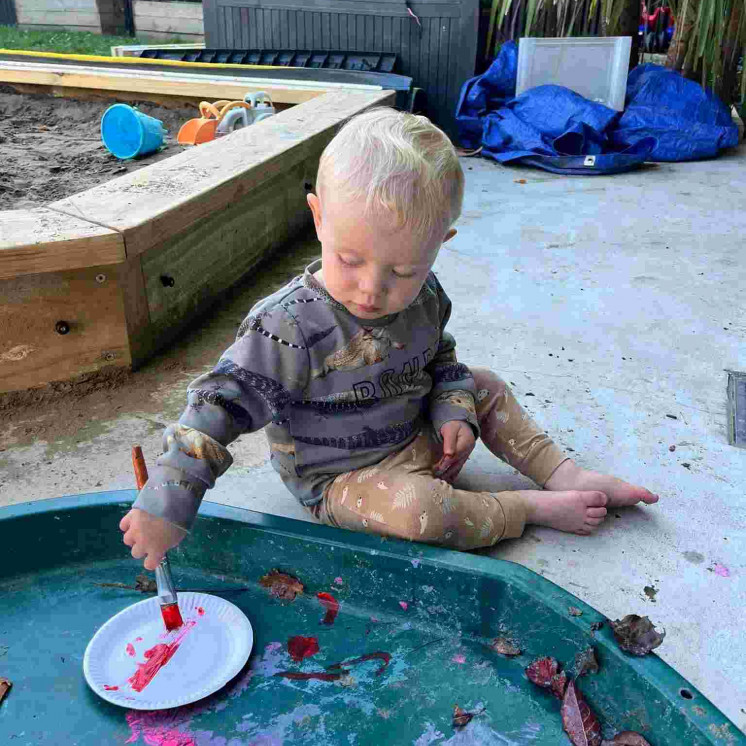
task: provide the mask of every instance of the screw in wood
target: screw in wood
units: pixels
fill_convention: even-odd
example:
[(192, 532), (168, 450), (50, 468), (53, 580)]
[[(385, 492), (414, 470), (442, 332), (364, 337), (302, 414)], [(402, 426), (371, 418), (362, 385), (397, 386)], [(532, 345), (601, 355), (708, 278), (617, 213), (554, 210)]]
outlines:
[(70, 324), (66, 321), (60, 320), (55, 323), (55, 331), (61, 335), (65, 335), (69, 333), (70, 329)]

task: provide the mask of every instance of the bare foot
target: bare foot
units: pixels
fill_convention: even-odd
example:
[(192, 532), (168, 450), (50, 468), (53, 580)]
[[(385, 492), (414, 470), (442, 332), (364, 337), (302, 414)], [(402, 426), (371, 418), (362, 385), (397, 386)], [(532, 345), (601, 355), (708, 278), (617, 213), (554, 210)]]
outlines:
[(642, 487), (629, 484), (615, 477), (584, 469), (568, 459), (557, 468), (545, 485), (546, 490), (598, 490), (604, 492), (609, 498), (608, 507), (619, 507), (635, 505), (639, 503), (650, 504), (656, 503), (659, 499), (657, 495)]
[(519, 492), (526, 502), (527, 512), (527, 523), (546, 526), (562, 531), (588, 535), (604, 521), (607, 511), (605, 506), (609, 500), (603, 492), (595, 491), (567, 491), (547, 492), (527, 490)]

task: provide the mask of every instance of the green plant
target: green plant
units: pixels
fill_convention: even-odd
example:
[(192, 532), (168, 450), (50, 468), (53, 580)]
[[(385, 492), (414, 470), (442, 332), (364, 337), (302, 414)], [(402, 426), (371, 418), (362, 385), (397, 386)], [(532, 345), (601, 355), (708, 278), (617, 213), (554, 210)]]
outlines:
[(111, 46), (139, 44), (136, 38), (128, 36), (108, 36), (87, 32), (61, 30), (43, 31), (25, 30), (9, 26), (0, 26), (0, 48), (8, 49), (76, 54), (109, 55)]

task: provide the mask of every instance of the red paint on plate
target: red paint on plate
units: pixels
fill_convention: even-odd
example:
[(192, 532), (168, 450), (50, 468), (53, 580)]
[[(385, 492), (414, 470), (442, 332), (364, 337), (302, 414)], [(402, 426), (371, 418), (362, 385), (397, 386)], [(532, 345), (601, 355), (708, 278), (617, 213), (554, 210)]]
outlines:
[(203, 607), (197, 607), (197, 612), (199, 616), (203, 616), (205, 613), (205, 611)]
[(196, 622), (188, 622), (170, 644), (160, 643), (144, 652), (145, 662), (137, 664), (137, 670), (128, 680), (133, 690), (140, 692), (148, 685), (157, 674), (169, 661), (177, 651), (183, 639)]
[(130, 643), (128, 643), (126, 647), (126, 651), (129, 656), (133, 657), (137, 654), (136, 653), (134, 646)]
[(322, 621), (323, 624), (328, 625), (333, 625), (339, 610), (339, 603), (331, 594), (324, 592), (317, 593), (317, 597), (326, 609), (326, 613)]
[(104, 685), (104, 689), (108, 691), (115, 691), (119, 689), (119, 687), (115, 685), (113, 686), (108, 685)]
[(296, 636), (289, 639), (287, 645), (288, 652), (294, 662), (298, 662), (319, 652), (318, 638), (313, 637)]

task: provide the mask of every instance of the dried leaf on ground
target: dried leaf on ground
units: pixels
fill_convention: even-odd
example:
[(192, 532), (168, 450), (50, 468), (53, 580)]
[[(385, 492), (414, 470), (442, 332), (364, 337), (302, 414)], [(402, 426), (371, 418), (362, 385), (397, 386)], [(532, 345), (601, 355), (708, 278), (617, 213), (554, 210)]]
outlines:
[(282, 600), (294, 601), (297, 595), (304, 593), (304, 585), (296, 577), (283, 573), (276, 569), (273, 569), (259, 580), (260, 585), (268, 589), (271, 596), (278, 598)]
[(568, 612), (571, 616), (578, 617), (582, 616), (583, 612), (583, 611), (573, 606), (569, 606), (568, 608)]
[(563, 698), (567, 682), (567, 677), (565, 673), (559, 671), (559, 664), (556, 659), (549, 657), (545, 657), (536, 660), (525, 669), (525, 673), (531, 682), (541, 687), (550, 689), (554, 695), (559, 699)]
[(629, 731), (625, 731), (617, 734), (611, 742), (608, 742), (616, 746), (651, 746), (650, 744), (643, 736), (636, 732)]
[(12, 682), (5, 678), (0, 677), (0, 703), (1, 703), (12, 686)]
[(471, 721), (473, 717), (480, 715), (484, 712), (484, 708), (475, 712), (468, 712), (462, 709), (456, 704), (454, 708), (452, 719), (452, 726), (455, 728), (463, 728)]
[(639, 616), (631, 613), (620, 620), (610, 621), (615, 638), (621, 649), (633, 655), (644, 656), (660, 645), (665, 637), (665, 632), (659, 633), (647, 616)]
[(601, 728), (598, 720), (576, 687), (574, 681), (570, 681), (567, 687), (563, 701), (561, 711), (563, 727), (574, 746), (602, 746)]
[(507, 657), (514, 657), (520, 655), (522, 652), (520, 648), (507, 638), (503, 637), (497, 637), (490, 643), (489, 647), (496, 652)]
[(559, 672), (559, 665), (557, 660), (551, 657), (543, 657), (532, 662), (525, 670), (526, 675), (531, 682), (541, 687), (546, 688), (550, 688), (552, 678)]
[(157, 587), (155, 579), (149, 577), (143, 574), (136, 575), (135, 584), (135, 590), (136, 590), (142, 593), (153, 593), (157, 591)]
[(597, 673), (599, 670), (599, 665), (596, 657), (595, 650), (591, 645), (584, 650), (576, 654), (575, 663), (576, 676), (580, 677), (588, 673)]

